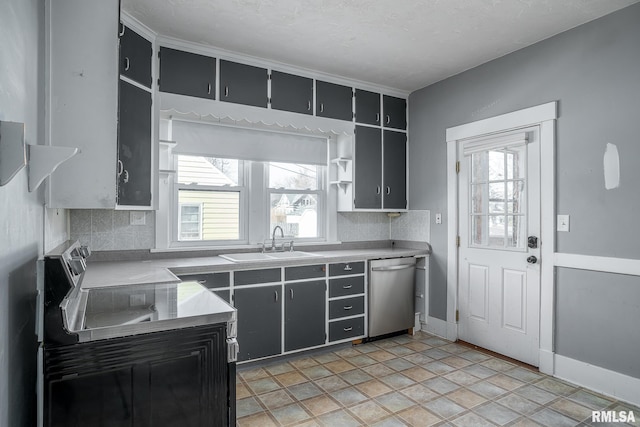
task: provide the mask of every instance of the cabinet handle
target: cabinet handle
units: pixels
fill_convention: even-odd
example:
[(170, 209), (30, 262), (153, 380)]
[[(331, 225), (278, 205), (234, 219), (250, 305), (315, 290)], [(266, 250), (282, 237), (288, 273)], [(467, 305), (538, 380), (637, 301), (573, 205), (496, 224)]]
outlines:
[(352, 331), (353, 327), (346, 327), (348, 328), (343, 328), (343, 331), (347, 332)]
[(391, 191), (390, 186), (387, 186), (386, 189), (386, 194), (389, 195)]
[(290, 298), (293, 299), (294, 297), (294, 291), (291, 287), (290, 292)]
[(348, 285), (343, 285), (342, 288), (345, 289), (351, 289), (352, 287), (352, 285), (350, 284)]
[(320, 106), (320, 112), (323, 113), (324, 109), (323, 103), (321, 103)]
[(380, 122), (380, 113), (376, 113), (376, 118), (375, 122), (378, 123)]
[(390, 115), (386, 115), (386, 124), (390, 124)]
[(207, 93), (210, 94), (211, 94), (211, 85), (210, 83), (208, 84)]
[(352, 271), (352, 267), (348, 264), (344, 267), (344, 271)]
[(120, 176), (121, 176), (124, 170), (123, 166), (123, 162), (120, 160), (118, 160), (118, 170), (117, 175)]
[(343, 309), (346, 310), (350, 310), (354, 307), (352, 306), (344, 306)]
[(124, 70), (127, 71), (130, 69), (130, 61), (128, 57), (125, 57), (125, 65)]
[(127, 170), (124, 170), (124, 174), (125, 176), (123, 180), (123, 183), (128, 183), (129, 181), (129, 174)]
[(205, 279), (200, 279), (202, 280), (197, 280), (197, 283), (204, 286), (205, 284), (206, 286), (207, 280)]
[(228, 86), (225, 86), (225, 97), (228, 97), (229, 93), (229, 89)]
[(278, 293), (276, 290), (274, 293), (275, 298), (275, 302), (278, 302)]
[(378, 186), (376, 188), (376, 193), (377, 195), (381, 194), (381, 188), (382, 187)]
[(125, 25), (122, 23), (120, 23), (120, 29), (119, 36), (122, 37), (124, 35), (125, 31)]
[(308, 104), (307, 112), (308, 111), (312, 110), (311, 109), (311, 102), (309, 99)]

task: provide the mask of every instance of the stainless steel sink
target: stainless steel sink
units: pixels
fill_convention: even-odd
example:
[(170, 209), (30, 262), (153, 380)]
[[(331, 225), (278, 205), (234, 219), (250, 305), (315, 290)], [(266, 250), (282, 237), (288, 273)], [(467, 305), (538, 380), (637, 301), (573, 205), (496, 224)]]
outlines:
[(316, 254), (300, 251), (286, 251), (284, 252), (274, 252), (262, 253), (258, 252), (248, 253), (236, 253), (219, 255), (223, 258), (236, 263), (249, 262), (266, 262), (281, 259), (285, 259), (290, 260), (317, 257), (322, 256)]

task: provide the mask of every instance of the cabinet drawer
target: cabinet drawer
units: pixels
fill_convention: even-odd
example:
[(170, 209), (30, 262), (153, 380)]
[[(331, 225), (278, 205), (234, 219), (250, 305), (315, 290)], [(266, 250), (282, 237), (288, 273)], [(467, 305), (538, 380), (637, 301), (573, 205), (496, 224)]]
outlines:
[(312, 278), (325, 277), (326, 275), (326, 268), (325, 264), (318, 264), (320, 265), (303, 266), (289, 267), (285, 268), (285, 280), (287, 281)]
[(364, 276), (359, 276), (355, 277), (330, 279), (329, 286), (329, 296), (330, 298), (343, 296), (364, 293)]
[(231, 303), (230, 295), (230, 291), (228, 290), (220, 290), (218, 291), (211, 291), (215, 294), (224, 300), (228, 303)]
[(281, 268), (272, 268), (270, 269), (240, 271), (234, 272), (234, 282), (235, 286), (248, 285), (252, 284), (280, 282), (281, 280)]
[(334, 300), (329, 302), (329, 319), (335, 319), (348, 316), (351, 316), (364, 313), (364, 296), (358, 296), (360, 297), (344, 298), (346, 299)]
[(357, 261), (359, 262), (341, 263), (330, 264), (329, 269), (330, 276), (350, 275), (357, 274), (364, 274), (364, 261)]
[(353, 337), (364, 335), (364, 317), (360, 317), (356, 318), (348, 319), (329, 323), (329, 341), (336, 341)]
[(184, 282), (190, 281), (194, 281), (208, 288), (216, 288), (229, 287), (230, 283), (230, 276), (229, 272), (224, 272), (222, 273), (207, 273), (203, 274), (183, 275), (179, 276), (180, 280)]

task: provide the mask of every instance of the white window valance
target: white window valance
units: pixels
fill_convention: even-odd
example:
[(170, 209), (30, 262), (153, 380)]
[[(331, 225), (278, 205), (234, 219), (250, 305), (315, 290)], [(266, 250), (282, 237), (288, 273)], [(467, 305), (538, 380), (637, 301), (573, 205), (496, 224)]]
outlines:
[(326, 165), (327, 161), (328, 140), (326, 136), (302, 134), (263, 129), (253, 129), (217, 123), (198, 122), (173, 119), (171, 126), (172, 138), (177, 144), (173, 152), (178, 154), (207, 155), (225, 158), (236, 158), (246, 160), (283, 162)]
[(502, 136), (484, 137), (471, 139), (463, 142), (463, 156), (469, 156), (476, 153), (497, 149), (512, 148), (516, 146), (521, 146), (527, 144), (528, 140), (527, 134), (523, 132)]

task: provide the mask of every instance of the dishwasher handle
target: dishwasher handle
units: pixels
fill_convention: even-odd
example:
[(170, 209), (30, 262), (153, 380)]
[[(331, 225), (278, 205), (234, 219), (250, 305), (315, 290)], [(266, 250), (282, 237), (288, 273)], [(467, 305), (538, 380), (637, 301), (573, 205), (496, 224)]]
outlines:
[(402, 270), (410, 268), (415, 268), (415, 264), (404, 264), (402, 265), (389, 266), (381, 267), (375, 267), (371, 268), (371, 271), (395, 271)]

